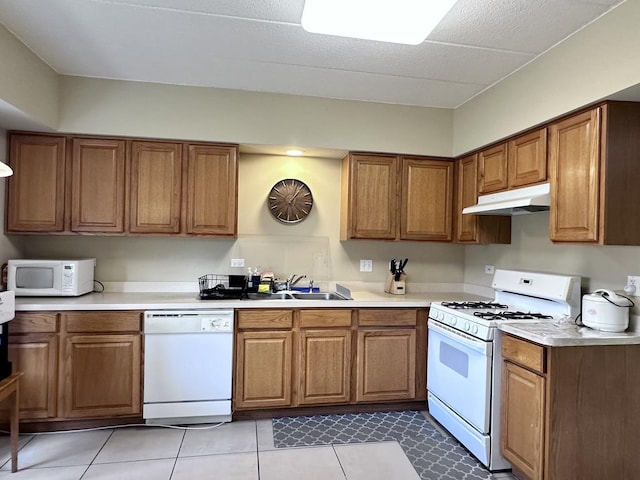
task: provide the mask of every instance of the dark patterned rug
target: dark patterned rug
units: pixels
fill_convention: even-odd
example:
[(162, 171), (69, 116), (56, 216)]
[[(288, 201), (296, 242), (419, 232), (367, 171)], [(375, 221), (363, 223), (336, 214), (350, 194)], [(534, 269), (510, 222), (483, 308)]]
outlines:
[(302, 416), (277, 418), (272, 419), (274, 444), (278, 448), (353, 443), (389, 441), (398, 441), (422, 480), (494, 480), (494, 476), (451, 436), (442, 434), (419, 412), (409, 411), (354, 414)]

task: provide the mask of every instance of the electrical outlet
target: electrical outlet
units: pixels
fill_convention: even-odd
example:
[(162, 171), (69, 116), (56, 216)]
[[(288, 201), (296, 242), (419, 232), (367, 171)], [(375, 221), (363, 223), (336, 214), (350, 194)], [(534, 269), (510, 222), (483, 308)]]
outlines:
[(372, 260), (362, 260), (361, 258), (360, 263), (360, 271), (363, 272), (372, 272), (373, 267), (373, 263)]
[(232, 257), (231, 262), (231, 267), (244, 267), (245, 265), (245, 260), (243, 259), (233, 259)]
[(628, 276), (627, 277), (627, 286), (631, 285), (635, 287), (635, 291), (631, 294), (635, 296), (640, 296), (640, 276), (634, 276), (630, 275)]
[(487, 274), (494, 274), (495, 270), (495, 267), (492, 265), (485, 265), (484, 269), (484, 273)]

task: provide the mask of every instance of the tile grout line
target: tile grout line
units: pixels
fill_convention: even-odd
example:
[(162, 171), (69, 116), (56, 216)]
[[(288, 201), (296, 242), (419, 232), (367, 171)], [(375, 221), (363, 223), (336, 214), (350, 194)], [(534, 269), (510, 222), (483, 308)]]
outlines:
[[(257, 480), (260, 480), (260, 447), (258, 431), (258, 422), (254, 420), (255, 429), (256, 441), (256, 460), (257, 476)], [(273, 437), (273, 432), (272, 435)]]
[(183, 433), (179, 448), (176, 454), (170, 474), (168, 480), (171, 480), (174, 474), (178, 459), (179, 459), (180, 453), (183, 446), (187, 431), (186, 429), (183, 429)]
[(95, 454), (93, 458), (86, 467), (84, 473), (80, 476), (79, 480), (83, 479), (87, 473), (89, 469), (97, 458), (100, 453), (105, 447), (108, 442), (112, 437), (115, 431), (113, 428), (105, 441)]
[(348, 480), (346, 472), (342, 463), (335, 447), (335, 444), (331, 444), (331, 447), (337, 459), (344, 477), (346, 479), (344, 480)]

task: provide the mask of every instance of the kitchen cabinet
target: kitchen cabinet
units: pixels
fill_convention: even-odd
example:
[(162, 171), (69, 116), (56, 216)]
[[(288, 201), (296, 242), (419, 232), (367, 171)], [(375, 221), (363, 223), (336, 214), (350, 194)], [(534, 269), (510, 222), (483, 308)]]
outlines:
[(237, 145), (201, 143), (169, 142), (135, 139), (11, 133), (9, 137), (10, 148), (9, 161), (15, 173), (9, 180), (5, 229), (6, 233), (48, 233), (110, 235), (154, 235), (235, 237), (237, 233)]
[(189, 145), (188, 152), (186, 223), (186, 233), (202, 235), (235, 236), (237, 232), (237, 148), (232, 146)]
[(61, 315), (61, 374), (60, 378), (61, 398), (61, 416), (65, 418), (86, 418), (120, 416), (139, 416), (142, 410), (141, 401), (141, 314), (137, 312), (66, 312)]
[(478, 153), (478, 193), (483, 195), (545, 182), (547, 178), (547, 128), (543, 128), (520, 135), (508, 141), (483, 150)]
[(239, 411), (257, 409), (303, 407), (410, 401), (422, 401), (426, 399), (426, 383), (427, 309), (390, 309), (302, 308), (298, 309), (243, 309), (236, 311), (237, 328), (235, 349), (234, 408)]
[(135, 417), (141, 415), (141, 312), (127, 312), (75, 311), (71, 312), (18, 312), (10, 324), (9, 345), (9, 356), (15, 370), (24, 372), (20, 387), (20, 419), (28, 422), (57, 421), (88, 418)]
[(553, 242), (576, 242), (606, 245), (640, 245), (640, 218), (636, 213), (640, 195), (636, 180), (640, 175), (640, 165), (637, 161), (637, 153), (640, 149), (640, 139), (637, 134), (640, 127), (640, 104), (628, 102), (610, 102), (556, 122), (549, 127), (549, 159), (551, 182), (550, 236)]
[(640, 345), (615, 345), (546, 347), (509, 335), (503, 335), (502, 354), (504, 361), (502, 392), (501, 427), (501, 452), (511, 463), (518, 478), (533, 480), (595, 480), (603, 478), (640, 478), (640, 459), (637, 454), (637, 446), (640, 439), (640, 419), (637, 415), (637, 406), (640, 402), (640, 388), (636, 379), (640, 373)]
[(293, 310), (272, 310), (242, 310), (237, 312), (237, 328), (235, 348), (235, 369), (234, 408), (238, 409), (291, 406), (292, 402), (293, 358)]
[(72, 160), (71, 231), (76, 232), (92, 233), (97, 232), (103, 233), (124, 234), (125, 228), (125, 140), (81, 138), (73, 138), (71, 142), (72, 148)]
[(131, 143), (130, 176), (130, 217), (129, 232), (134, 233), (154, 233), (177, 234), (181, 229), (180, 221), (182, 186), (182, 144), (158, 142), (135, 141)]
[(417, 346), (416, 328), (418, 320), (416, 310), (412, 309), (359, 309), (358, 314), (357, 349), (355, 362), (356, 366), (356, 402), (376, 402), (393, 400), (414, 399), (416, 395), (416, 368)]
[(352, 350), (351, 345), (351, 339), (352, 311), (347, 309), (300, 310), (300, 354), (298, 404), (323, 404), (348, 403), (350, 399), (351, 365)]
[(387, 154), (350, 153), (343, 160), (342, 171), (341, 226), (341, 240), (358, 239), (451, 241), (451, 209), (453, 193), (453, 166), (451, 161), (447, 160), (417, 157), (403, 157)]
[(400, 230), (400, 240), (408, 240), (452, 241), (452, 212), (454, 163), (449, 161), (402, 157), (401, 162), (402, 175), (401, 179)]
[(20, 371), (24, 373), (20, 381), (20, 392), (19, 407), (21, 420), (40, 420), (53, 418), (57, 417), (59, 339), (57, 317), (55, 313), (17, 312), (9, 327), (9, 357), (14, 371)]
[(60, 136), (12, 134), (9, 138), (9, 164), (15, 173), (8, 180), (6, 215), (6, 232), (11, 233), (63, 232), (65, 228), (66, 148), (65, 138)]
[(478, 196), (478, 178), (477, 153), (457, 160), (456, 165), (456, 181), (457, 179), (455, 222), (455, 242), (460, 243), (473, 243), (486, 244), (490, 243), (503, 244), (511, 244), (511, 218), (506, 216), (462, 214), (462, 209), (476, 204)]

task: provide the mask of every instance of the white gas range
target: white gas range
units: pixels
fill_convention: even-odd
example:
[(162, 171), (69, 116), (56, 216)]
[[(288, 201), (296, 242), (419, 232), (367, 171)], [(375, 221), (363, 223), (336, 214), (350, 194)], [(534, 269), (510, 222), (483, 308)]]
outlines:
[(427, 370), (427, 384), (429, 413), (438, 421), (490, 470), (504, 470), (512, 467), (500, 454), (500, 410), (502, 365), (500, 332), (497, 327), (504, 322), (536, 322), (575, 319), (580, 312), (580, 277), (499, 269), (495, 271), (492, 285), (495, 295), (491, 302), (433, 302), (430, 307), (428, 326), (429, 332)]

